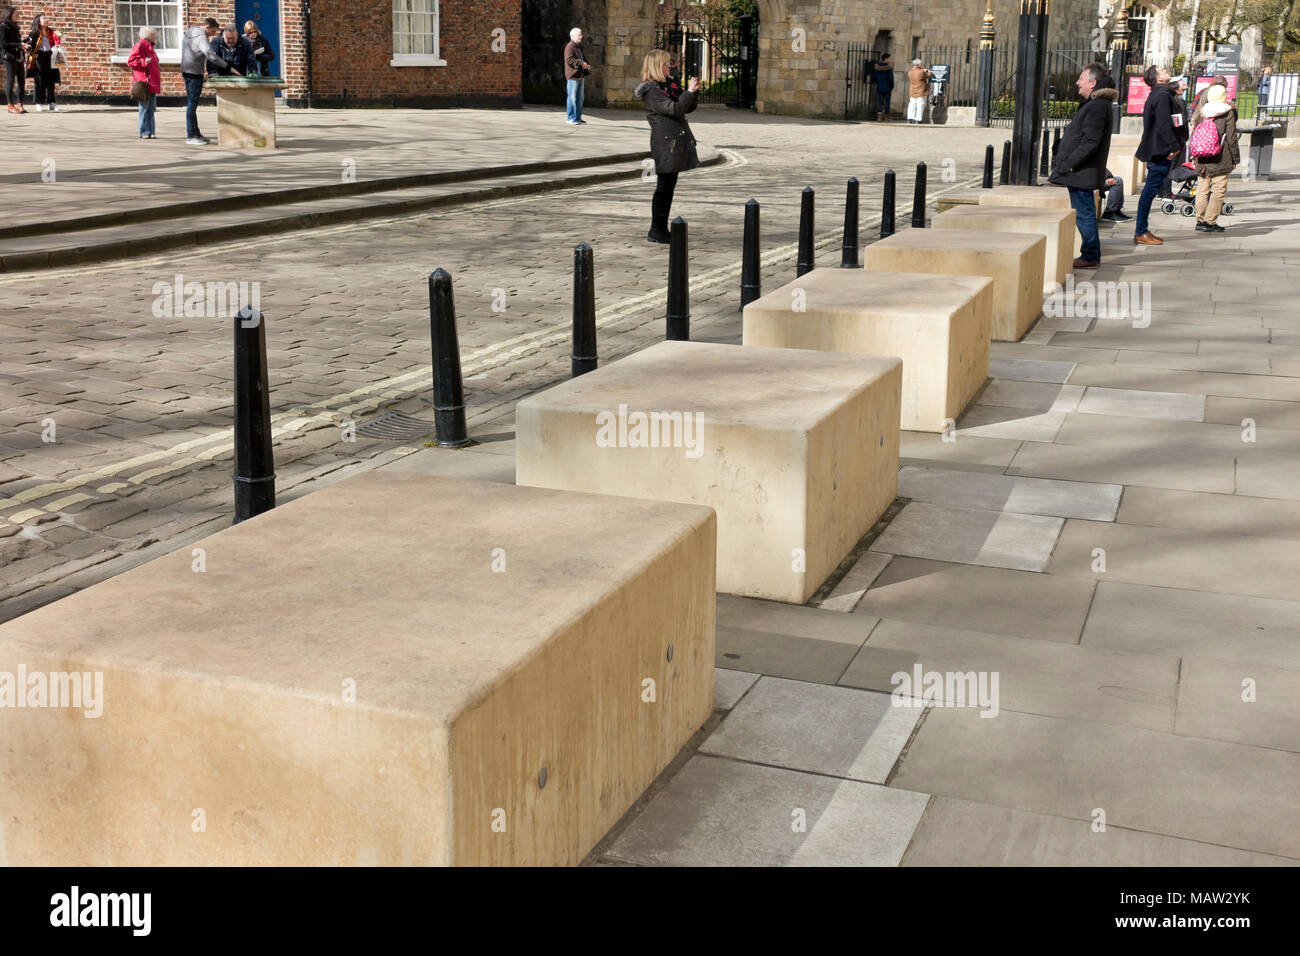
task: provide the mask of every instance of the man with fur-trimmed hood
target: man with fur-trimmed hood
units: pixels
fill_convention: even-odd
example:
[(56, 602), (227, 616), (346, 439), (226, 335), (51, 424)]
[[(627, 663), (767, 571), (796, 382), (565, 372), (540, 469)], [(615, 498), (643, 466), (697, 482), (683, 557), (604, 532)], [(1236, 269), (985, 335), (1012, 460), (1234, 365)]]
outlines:
[(1106, 169), (1112, 129), (1112, 105), (1119, 97), (1114, 81), (1101, 63), (1093, 63), (1083, 70), (1077, 80), (1077, 89), (1084, 100), (1062, 138), (1054, 167), (1049, 178), (1050, 183), (1068, 188), (1082, 242), (1081, 255), (1073, 263), (1075, 268), (1095, 268), (1100, 264), (1101, 254), (1095, 202), (1096, 192), (1105, 187), (1107, 175)]

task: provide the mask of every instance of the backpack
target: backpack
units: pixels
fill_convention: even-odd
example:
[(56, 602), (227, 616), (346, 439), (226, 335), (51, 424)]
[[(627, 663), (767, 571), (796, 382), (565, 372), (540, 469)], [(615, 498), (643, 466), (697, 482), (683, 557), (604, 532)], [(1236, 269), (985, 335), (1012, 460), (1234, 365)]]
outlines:
[(1213, 118), (1205, 117), (1196, 127), (1192, 134), (1189, 144), (1190, 156), (1198, 158), (1206, 158), (1218, 155), (1222, 150), (1220, 136)]

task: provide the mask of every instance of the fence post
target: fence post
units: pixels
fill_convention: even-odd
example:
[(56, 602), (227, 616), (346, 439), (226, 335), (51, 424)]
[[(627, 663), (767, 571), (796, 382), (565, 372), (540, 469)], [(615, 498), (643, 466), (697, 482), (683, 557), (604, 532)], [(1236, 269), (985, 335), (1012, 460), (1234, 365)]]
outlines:
[(439, 267), (428, 278), (430, 302), (433, 363), (433, 389), (437, 445), (444, 447), (463, 447), (470, 444), (467, 431), (462, 379), (451, 274)]
[(594, 292), (594, 264), (592, 247), (584, 241), (578, 244), (574, 250), (573, 323), (571, 367), (571, 377), (576, 377), (597, 368), (598, 362), (596, 332), (596, 316)]
[(979, 43), (978, 80), (976, 114), (976, 125), (982, 127), (991, 127), (991, 111), (995, 50), (995, 39), (994, 16), (991, 7), (992, 0), (988, 0), (988, 5), (984, 14)]
[(1044, 177), (1048, 176), (1050, 172), (1049, 139), (1049, 131), (1044, 128), (1042, 139), (1042, 145), (1039, 169), (1040, 175)]
[(741, 288), (740, 309), (761, 296), (760, 247), (760, 204), (752, 198), (745, 203), (744, 232), (742, 255)]
[(801, 213), (800, 217), (796, 277), (802, 276), (814, 268), (814, 202), (815, 196), (813, 188), (807, 185), (802, 192), (801, 199)]
[(841, 268), (857, 268), (859, 264), (858, 257), (859, 213), (859, 180), (854, 176), (847, 181)]
[(671, 340), (688, 341), (689, 337), (690, 311), (689, 306), (688, 249), (687, 222), (679, 215), (671, 223), (670, 238), (668, 287), (667, 294), (666, 339)]
[(986, 148), (983, 176), (981, 188), (989, 189), (993, 188), (994, 145), (989, 144)]
[(889, 168), (884, 175), (884, 182), (882, 212), (880, 231), (880, 238), (886, 238), (895, 232), (895, 171)]
[(927, 179), (927, 165), (923, 162), (918, 162), (916, 170), (916, 177), (914, 189), (914, 197), (911, 221), (912, 228), (926, 228), (926, 201)]
[(269, 404), (268, 374), (263, 313), (246, 305), (237, 313), (234, 331), (234, 481), (235, 525), (275, 507), (275, 480)]

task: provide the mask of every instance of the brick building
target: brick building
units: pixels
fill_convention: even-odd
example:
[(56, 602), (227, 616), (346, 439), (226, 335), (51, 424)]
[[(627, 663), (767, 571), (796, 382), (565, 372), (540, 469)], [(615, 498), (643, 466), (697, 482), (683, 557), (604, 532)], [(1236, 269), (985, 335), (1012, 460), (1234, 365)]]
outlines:
[(179, 43), (185, 28), (210, 16), (222, 23), (254, 20), (271, 41), (277, 56), (271, 69), (288, 83), (284, 96), (290, 105), (305, 105), (310, 91), (312, 105), (451, 106), (518, 106), (521, 102), (521, 0), (133, 0), (67, 0), (61, 3), (25, 0), (17, 4), (24, 30), (38, 11), (50, 16), (63, 37), (69, 65), (62, 71), (61, 95), (71, 98), (125, 101), (131, 77), (125, 59), (143, 24), (156, 27), (163, 75), (163, 96), (184, 97), (179, 70)]

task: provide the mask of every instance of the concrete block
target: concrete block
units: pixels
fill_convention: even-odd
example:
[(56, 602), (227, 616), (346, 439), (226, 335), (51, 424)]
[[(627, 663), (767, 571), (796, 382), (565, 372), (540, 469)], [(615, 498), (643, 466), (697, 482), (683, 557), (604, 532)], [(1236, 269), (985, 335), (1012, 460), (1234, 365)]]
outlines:
[[(1145, 164), (1135, 157), (1141, 135), (1113, 135), (1110, 142), (1107, 165), (1111, 172), (1124, 180), (1126, 195), (1136, 195), (1140, 192), (1145, 181)], [(1138, 116), (1137, 120), (1139, 133), (1141, 120)], [(1130, 121), (1126, 119), (1121, 123)]]
[(947, 230), (942, 232), (912, 228), (864, 247), (864, 266), (869, 270), (955, 275), (985, 276), (993, 280), (993, 313), (992, 340), (1018, 341), (1042, 313), (1042, 294), (1046, 237), (1011, 233), (982, 233)]
[[(577, 864), (712, 713), (713, 700), (715, 516), (705, 508), (374, 471), (339, 483), (203, 540), (204, 570), (196, 573), (188, 546), (0, 626), (0, 671), (103, 673), (102, 716), (92, 720), (69, 708), (0, 710), (0, 866)], [(656, 702), (643, 700), (644, 679), (655, 680)], [(205, 832), (191, 829), (202, 809)]]
[(526, 399), (516, 407), (518, 484), (705, 504), (718, 514), (718, 589), (724, 592), (803, 604), (894, 500), (897, 480), (901, 370), (898, 358), (684, 342), (665, 342)]
[(988, 354), (992, 321), (993, 281), (984, 277), (819, 268), (745, 306), (743, 320), (743, 341), (746, 346), (773, 346), (892, 356), (903, 360), (901, 424), (905, 430), (942, 432), (946, 419), (957, 419), (987, 378)]
[(275, 91), (285, 88), (286, 84), (279, 81), (238, 77), (221, 77), (208, 80), (208, 85), (216, 91), (217, 101), (218, 145), (223, 148), (276, 148)]
[(1068, 189), (1049, 185), (1044, 186), (1000, 185), (993, 188), (979, 190), (979, 204), (983, 206), (1018, 206), (1038, 208), (1072, 209)]
[(1044, 235), (1047, 240), (1045, 259), (1044, 294), (1050, 294), (1054, 283), (1064, 284), (1066, 278), (1072, 271), (1075, 225), (1075, 212), (1071, 209), (1038, 208), (1025, 206), (994, 206), (980, 205), (955, 207), (935, 217), (931, 225), (936, 229), (960, 229), (977, 231), (983, 234), (1006, 232)]

